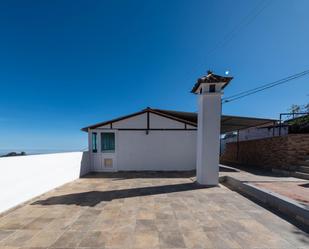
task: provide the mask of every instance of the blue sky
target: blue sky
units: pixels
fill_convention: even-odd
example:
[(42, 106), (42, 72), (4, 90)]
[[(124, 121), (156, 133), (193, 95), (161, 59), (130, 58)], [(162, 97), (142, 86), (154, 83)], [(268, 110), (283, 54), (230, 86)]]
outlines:
[[(196, 79), (210, 69), (221, 75), (228, 69), (235, 78), (225, 90), (225, 97), (304, 70), (309, 69), (309, 34), (308, 30), (309, 18), (308, 12), (309, 4), (308, 0), (288, 1), (272, 0), (268, 1), (194, 0), (166, 0), (140, 1), (134, 0), (68, 1), (17, 1), (0, 1), (0, 149), (38, 149), (73, 150), (85, 148), (87, 144), (86, 134), (79, 130), (84, 126), (140, 110), (148, 106), (157, 108), (196, 111), (196, 96), (190, 94), (190, 90)], [(226, 114), (277, 118), (280, 112), (285, 112), (291, 104), (304, 104), (309, 102), (309, 77), (305, 77), (276, 88), (224, 105), (222, 110)], [(255, 7), (264, 5), (267, 7), (247, 25), (243, 25), (229, 42), (222, 46), (218, 46), (224, 39)], [(215, 52), (209, 53), (215, 48)]]

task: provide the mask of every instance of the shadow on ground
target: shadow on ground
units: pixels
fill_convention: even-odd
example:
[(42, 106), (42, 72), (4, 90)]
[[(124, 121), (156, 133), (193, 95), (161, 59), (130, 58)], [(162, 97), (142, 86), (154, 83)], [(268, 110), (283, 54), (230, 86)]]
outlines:
[(306, 184), (300, 184), (299, 186), (306, 188), (309, 188), (309, 183), (304, 183)]
[(178, 184), (172, 185), (156, 186), (137, 188), (129, 189), (125, 189), (105, 191), (91, 191), (79, 193), (74, 193), (65, 195), (55, 196), (42, 200), (35, 201), (30, 205), (59, 205), (57, 204), (65, 205), (69, 205), (88, 206), (92, 207), (95, 206), (101, 202), (108, 202), (117, 199), (144, 196), (171, 193), (181, 192), (195, 190), (205, 188), (210, 188), (198, 184), (194, 182), (190, 183)]
[(195, 177), (196, 173), (195, 170), (191, 170), (193, 171), (129, 171), (107, 172), (92, 172), (88, 174), (83, 176), (82, 178), (100, 178), (116, 180), (124, 180), (142, 178), (186, 178)]
[[(82, 176), (82, 178), (100, 178), (116, 180), (124, 180), (142, 178), (148, 179), (153, 178), (192, 178), (196, 176), (196, 172), (195, 170), (191, 170), (189, 171), (129, 171), (107, 172), (92, 172), (86, 175)], [(239, 170), (229, 167), (228, 166), (220, 165), (219, 171), (222, 172), (239, 172)]]

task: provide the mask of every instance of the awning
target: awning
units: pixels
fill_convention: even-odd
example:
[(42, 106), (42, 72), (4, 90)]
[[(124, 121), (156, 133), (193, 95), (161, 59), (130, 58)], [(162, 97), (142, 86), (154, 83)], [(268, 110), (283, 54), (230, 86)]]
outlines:
[[(262, 118), (250, 117), (235, 116), (229, 115), (222, 115), (221, 118), (221, 134), (225, 133), (239, 130), (246, 129), (252, 127), (260, 126), (269, 124), (273, 125), (274, 122), (277, 122), (277, 120), (273, 119)], [(197, 113), (193, 112), (182, 112), (170, 110), (154, 109), (155, 111), (170, 115), (188, 121), (195, 123), (197, 126)]]
[(221, 122), (221, 133), (223, 133), (235, 131), (249, 128), (259, 126), (272, 124), (278, 120), (270, 119), (259, 118), (249, 117), (244, 117), (234, 116), (222, 115)]

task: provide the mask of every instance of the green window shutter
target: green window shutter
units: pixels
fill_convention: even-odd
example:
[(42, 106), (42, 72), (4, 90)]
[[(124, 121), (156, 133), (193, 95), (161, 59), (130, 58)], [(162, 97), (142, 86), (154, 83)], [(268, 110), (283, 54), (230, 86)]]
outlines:
[(114, 133), (110, 133), (104, 132), (105, 133), (101, 133), (101, 151), (104, 152), (114, 152), (115, 150), (115, 135)]
[(97, 151), (97, 134), (98, 133), (94, 132), (92, 134), (92, 152), (96, 153)]

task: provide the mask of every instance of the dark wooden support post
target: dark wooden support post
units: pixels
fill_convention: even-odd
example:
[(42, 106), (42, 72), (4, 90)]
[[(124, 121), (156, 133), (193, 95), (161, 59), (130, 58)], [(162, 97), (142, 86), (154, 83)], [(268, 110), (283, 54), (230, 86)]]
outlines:
[[(219, 150), (219, 156), (223, 155), (222, 154), (222, 145), (221, 147), (222, 143), (222, 138), (220, 133), (220, 137)], [(220, 160), (219, 158), (219, 162), (220, 164)]]
[(146, 135), (150, 134), (149, 133), (150, 125), (150, 114), (148, 110), (147, 112), (147, 126)]
[(239, 159), (239, 130), (237, 130), (237, 153), (236, 158), (238, 162)]
[(274, 121), (273, 124), (273, 138), (275, 135), (275, 131), (276, 125), (276, 121)]
[(279, 128), (279, 136), (281, 136), (281, 129), (282, 123), (281, 125), (282, 119), (282, 114), (280, 114)]

